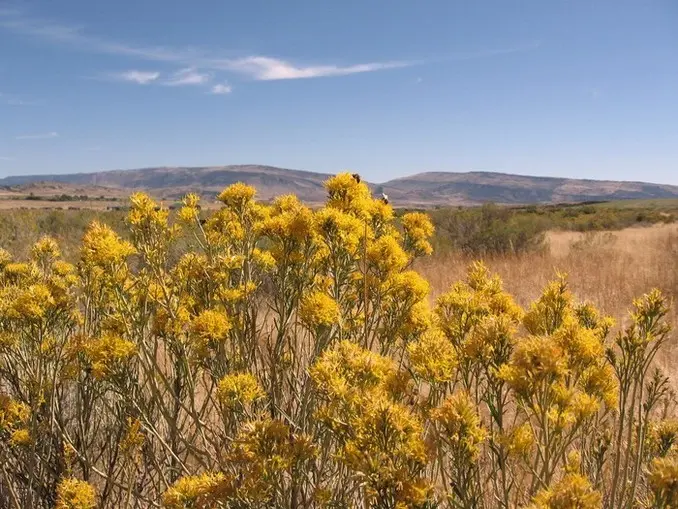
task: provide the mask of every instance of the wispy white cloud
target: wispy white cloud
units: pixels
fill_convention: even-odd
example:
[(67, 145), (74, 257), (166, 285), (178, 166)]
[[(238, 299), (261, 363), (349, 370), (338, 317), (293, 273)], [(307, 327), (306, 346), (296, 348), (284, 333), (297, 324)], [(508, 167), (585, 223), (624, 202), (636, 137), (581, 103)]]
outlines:
[(102, 147), (100, 146), (93, 146), (85, 148), (85, 151), (98, 151), (102, 150)]
[(185, 65), (184, 75), (168, 82), (179, 85), (203, 84), (209, 81), (210, 75), (197, 70), (227, 71), (236, 73), (252, 79), (267, 81), (340, 76), (413, 66), (418, 62), (375, 62), (343, 66), (335, 65), (299, 65), (282, 59), (266, 56), (249, 56), (238, 58), (223, 58), (202, 50), (191, 48), (146, 47), (111, 41), (87, 34), (82, 27), (62, 25), (48, 20), (27, 17), (13, 11), (4, 15), (0, 10), (0, 27), (22, 35), (40, 38), (55, 43), (66, 44), (83, 51), (127, 56), (148, 61), (174, 63)]
[(174, 73), (164, 84), (171, 86), (201, 85), (210, 81), (211, 75), (207, 73), (198, 72), (195, 68), (184, 68)]
[(226, 84), (215, 84), (211, 89), (211, 93), (217, 95), (224, 95), (229, 94), (232, 92), (232, 88), (230, 85)]
[(20, 135), (15, 137), (16, 140), (39, 140), (56, 138), (59, 136), (58, 133), (53, 131), (53, 132), (42, 133), (25, 135)]
[(160, 72), (150, 71), (129, 70), (117, 73), (111, 73), (106, 76), (114, 80), (124, 81), (142, 85), (146, 85), (155, 81), (160, 77)]
[(320, 65), (300, 66), (284, 60), (263, 56), (252, 56), (244, 58), (234, 59), (214, 60), (208, 62), (212, 67), (237, 72), (255, 79), (263, 81), (297, 79), (339, 76), (405, 67), (414, 65), (414, 62), (377, 62), (347, 66), (327, 65)]
[[(392, 61), (363, 63), (347, 65), (306, 63), (302, 64), (279, 58), (262, 55), (254, 55), (235, 58), (216, 55), (212, 52), (191, 47), (177, 48), (158, 46), (140, 46), (109, 40), (86, 33), (83, 27), (63, 25), (52, 21), (27, 16), (15, 10), (0, 10), (0, 27), (19, 34), (69, 46), (82, 51), (123, 56), (151, 62), (176, 64), (185, 67), (164, 83), (171, 85), (204, 85), (210, 81), (212, 72), (222, 71), (238, 74), (249, 79), (265, 81), (333, 77), (403, 68), (426, 63), (480, 59), (530, 51), (539, 47), (539, 42), (468, 52), (462, 52), (439, 58), (420, 61)], [(156, 81), (159, 77), (151, 78), (148, 82)]]
[(13, 157), (4, 156), (0, 156), (0, 161), (12, 161), (16, 159)]

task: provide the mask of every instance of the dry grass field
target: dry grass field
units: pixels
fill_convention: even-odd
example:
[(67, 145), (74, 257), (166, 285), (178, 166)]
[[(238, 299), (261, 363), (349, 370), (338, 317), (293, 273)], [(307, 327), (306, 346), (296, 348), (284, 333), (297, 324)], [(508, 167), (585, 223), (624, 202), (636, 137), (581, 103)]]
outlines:
[[(525, 305), (537, 297), (544, 286), (558, 272), (566, 273), (572, 290), (579, 299), (589, 301), (614, 318), (619, 325), (628, 321), (628, 307), (634, 298), (654, 288), (660, 288), (673, 302), (670, 321), (676, 328), (678, 321), (678, 224), (668, 224), (610, 232), (549, 232), (547, 236), (548, 249), (543, 252), (514, 255), (502, 255), (485, 259), (487, 265), (501, 276), (508, 291), (515, 296), (521, 305)], [(473, 258), (456, 255), (434, 256), (419, 263), (417, 270), (431, 282), (433, 297), (446, 292), (453, 283), (463, 279), (466, 268)], [(678, 359), (678, 347), (675, 336), (672, 347), (661, 360), (663, 365), (672, 376), (674, 387), (678, 387), (678, 375), (672, 367)]]

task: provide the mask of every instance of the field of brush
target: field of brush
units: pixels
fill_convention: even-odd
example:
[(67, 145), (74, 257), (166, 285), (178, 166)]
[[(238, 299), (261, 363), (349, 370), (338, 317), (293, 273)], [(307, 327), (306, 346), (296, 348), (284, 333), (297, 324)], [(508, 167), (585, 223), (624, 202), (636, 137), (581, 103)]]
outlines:
[(341, 174), (327, 181), (328, 203), (313, 210), (289, 195), (262, 206), (253, 199), (255, 189), (236, 183), (219, 195), (221, 210), (202, 209), (196, 196), (188, 196), (180, 208), (169, 210), (140, 194), (124, 210), (82, 209), (6, 209), (0, 215), (0, 508), (67, 509), (162, 507), (173, 509), (279, 508), (462, 509), (593, 509), (678, 508), (677, 336), (678, 258), (678, 201), (669, 200), (513, 207), (439, 208), (427, 211), (393, 210), (349, 174)]

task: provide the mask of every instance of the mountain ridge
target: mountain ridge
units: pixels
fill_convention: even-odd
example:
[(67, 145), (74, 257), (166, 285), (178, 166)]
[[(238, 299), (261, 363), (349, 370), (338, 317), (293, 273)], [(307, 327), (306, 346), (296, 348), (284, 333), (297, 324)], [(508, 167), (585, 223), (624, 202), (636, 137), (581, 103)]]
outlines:
[[(517, 175), (507, 173), (478, 171), (460, 172), (445, 172), (433, 171), (395, 178), (381, 183), (369, 183), (374, 192), (387, 194), (394, 204), (409, 206), (475, 205), (487, 202), (506, 204), (555, 203), (633, 199), (678, 198), (678, 186), (637, 181), (624, 181)], [(322, 202), (325, 197), (323, 182), (332, 175), (326, 173), (251, 164), (238, 165), (181, 167), (166, 166), (72, 174), (11, 176), (0, 179), (0, 186), (8, 187), (45, 182), (51, 182), (116, 190), (144, 190), (162, 199), (177, 199), (190, 191), (212, 197), (229, 184), (242, 181), (255, 186), (261, 199), (266, 200), (281, 194), (294, 193), (306, 202)]]

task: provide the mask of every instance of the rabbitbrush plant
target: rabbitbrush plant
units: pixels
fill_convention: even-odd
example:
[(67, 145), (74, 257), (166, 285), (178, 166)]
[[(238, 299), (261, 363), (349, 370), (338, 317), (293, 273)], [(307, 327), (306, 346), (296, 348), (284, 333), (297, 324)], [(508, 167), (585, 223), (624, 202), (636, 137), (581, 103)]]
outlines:
[(221, 209), (206, 215), (195, 195), (187, 195), (176, 217), (142, 193), (131, 196), (127, 241), (106, 225), (94, 222), (85, 232), (77, 265), (64, 262), (53, 239), (40, 239), (27, 261), (15, 261), (7, 252), (0, 252), (0, 506), (10, 508), (362, 508), (537, 508), (568, 509), (678, 507), (678, 431), (668, 379), (657, 370), (653, 359), (669, 338), (666, 300), (656, 290), (638, 299), (622, 329), (589, 305), (575, 301), (564, 276), (558, 276), (526, 310), (520, 307), (480, 262), (470, 266), (467, 277), (430, 305), (428, 283), (411, 268), (416, 258), (430, 254), (433, 228), (426, 214), (410, 213), (397, 220), (389, 204), (373, 199), (366, 185), (343, 173), (327, 181), (326, 206), (314, 211), (291, 196), (280, 196), (270, 206), (255, 202), (255, 188), (235, 183), (220, 194)]

